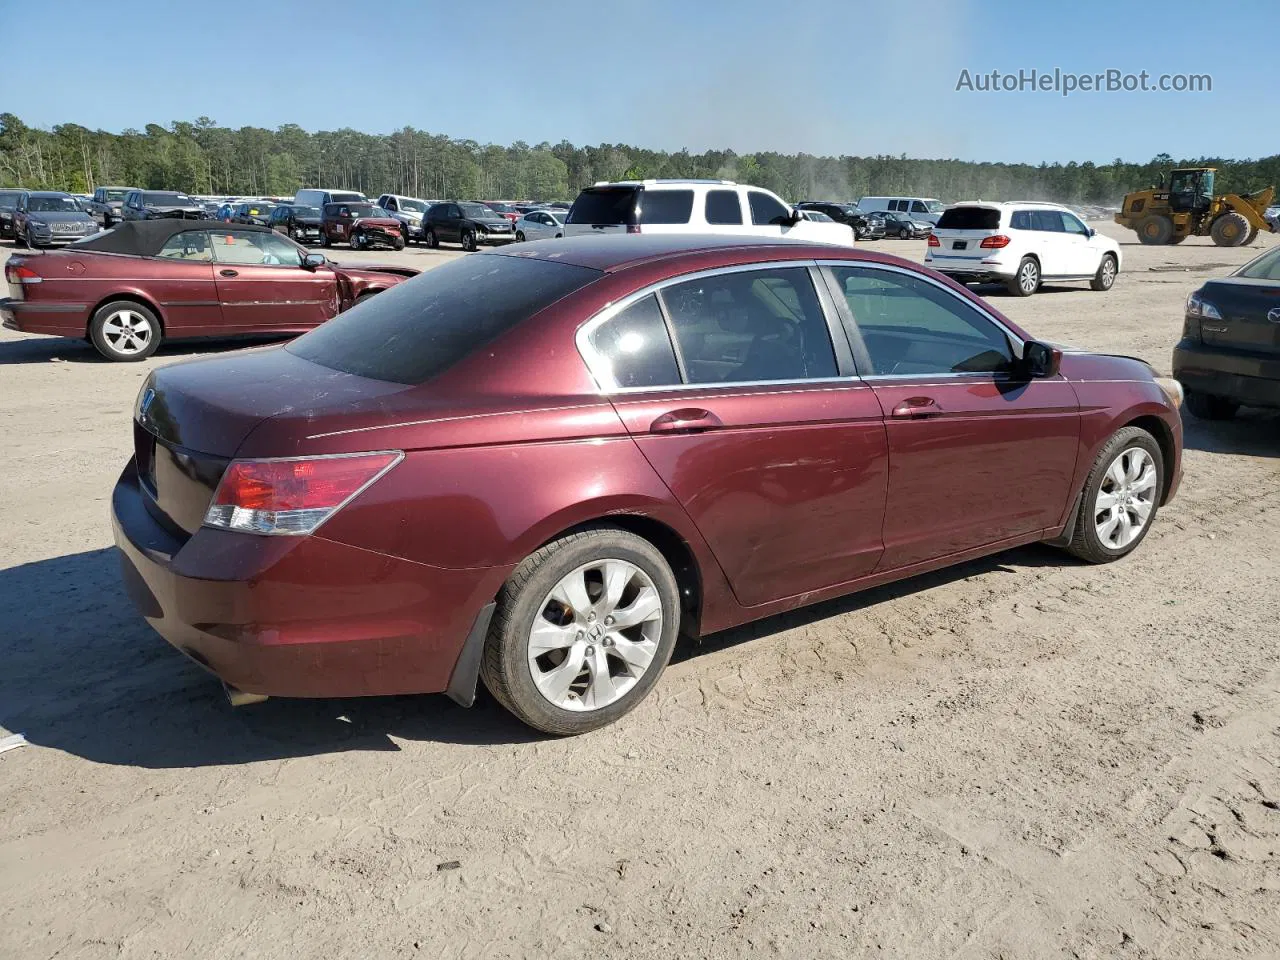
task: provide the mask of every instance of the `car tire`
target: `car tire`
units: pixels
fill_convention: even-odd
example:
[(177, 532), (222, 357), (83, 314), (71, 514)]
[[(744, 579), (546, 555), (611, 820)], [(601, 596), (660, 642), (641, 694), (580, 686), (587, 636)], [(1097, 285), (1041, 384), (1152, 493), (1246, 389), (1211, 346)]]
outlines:
[(1038, 262), (1031, 256), (1023, 257), (1013, 278), (1007, 282), (1007, 289), (1012, 295), (1025, 297), (1034, 294), (1040, 286), (1040, 270)]
[(1231, 247), (1240, 246), (1244, 244), (1251, 228), (1247, 219), (1239, 213), (1232, 211), (1221, 215), (1214, 220), (1210, 229), (1210, 235), (1215, 245), (1222, 247)]
[(353, 250), (358, 250), (362, 249), (364, 242), (362, 234), (353, 231), (349, 234), (348, 239), (349, 247)]
[(1145, 245), (1166, 245), (1170, 242), (1174, 234), (1174, 224), (1169, 217), (1159, 214), (1152, 214), (1143, 218), (1137, 225), (1137, 232), (1141, 243)]
[(1102, 292), (1110, 290), (1114, 283), (1118, 273), (1116, 258), (1110, 252), (1103, 255), (1098, 270), (1090, 282), (1091, 290)]
[(1184, 404), (1189, 413), (1197, 419), (1215, 421), (1232, 419), (1236, 414), (1239, 408), (1239, 403), (1226, 397), (1195, 390), (1185, 389), (1184, 394)]
[[(481, 676), (492, 695), (515, 716), (538, 731), (558, 736), (578, 735), (615, 722), (641, 702), (657, 682), (672, 654), (680, 626), (679, 588), (669, 565), (653, 544), (629, 532), (604, 526), (588, 528), (553, 541), (522, 561), (500, 592), (482, 657)], [(608, 629), (613, 613), (642, 606), (647, 619), (616, 630)], [(605, 588), (606, 572), (624, 579), (611, 606)], [(568, 600), (577, 595), (588, 610), (574, 610), (556, 600), (556, 593)], [(571, 668), (570, 657), (578, 662), (574, 674), (556, 672)], [(536, 642), (533, 633), (541, 624), (540, 637)], [(536, 655), (535, 641), (545, 652)]]
[(1074, 532), (1067, 549), (1071, 554), (1090, 563), (1100, 564), (1118, 560), (1134, 550), (1147, 535), (1157, 515), (1162, 494), (1165, 468), (1160, 446), (1149, 432), (1137, 427), (1125, 427), (1118, 431), (1105, 443), (1084, 483)]
[(475, 231), (463, 231), (461, 238), (461, 245), (464, 251), (473, 252), (478, 249)]
[(524, 232), (517, 230), (515, 236), (516, 242), (525, 242), (526, 238)]
[(898, 235), (899, 239), (906, 240), (911, 238), (911, 231), (907, 228), (903, 228), (899, 230)]
[(323, 248), (331, 248), (331, 241), (328, 235), (323, 235), (321, 239), (321, 244)]
[(406, 241), (402, 236), (393, 240), (393, 250), (400, 251), (404, 249), (406, 245)]
[(424, 239), (426, 246), (430, 249), (437, 249), (439, 245), (439, 241), (433, 229), (431, 228), (427, 228), (424, 234)]
[(162, 338), (162, 328), (156, 315), (148, 308), (134, 301), (117, 300), (105, 304), (94, 313), (89, 325), (90, 341), (102, 356), (109, 360), (117, 362), (136, 362), (150, 357), (159, 348)]
[(13, 244), (17, 248), (22, 248), (26, 246), (27, 242), (25, 236), (15, 229), (12, 239)]

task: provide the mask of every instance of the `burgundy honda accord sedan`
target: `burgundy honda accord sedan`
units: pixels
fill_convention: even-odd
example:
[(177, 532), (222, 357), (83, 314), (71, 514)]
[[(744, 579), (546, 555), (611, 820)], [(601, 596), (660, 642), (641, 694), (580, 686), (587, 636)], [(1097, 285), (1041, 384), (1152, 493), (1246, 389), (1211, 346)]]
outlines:
[(695, 636), (1032, 541), (1050, 541), (1091, 562), (1115, 561), (1137, 547), (1179, 484), (1182, 437), (1178, 387), (1137, 359), (1070, 352), (1038, 341), (963, 288), (915, 264), (859, 250), (754, 238), (638, 236), (537, 242), (461, 258), (399, 285), (286, 345), (187, 362), (151, 373), (136, 402), (134, 454), (113, 492), (114, 528), (129, 592), (144, 616), (168, 641), (222, 679), (237, 703), (269, 696), (316, 697), (442, 692), (469, 706), (479, 680), (520, 719), (549, 734), (576, 734), (612, 722), (640, 703), (660, 678), (679, 632)]

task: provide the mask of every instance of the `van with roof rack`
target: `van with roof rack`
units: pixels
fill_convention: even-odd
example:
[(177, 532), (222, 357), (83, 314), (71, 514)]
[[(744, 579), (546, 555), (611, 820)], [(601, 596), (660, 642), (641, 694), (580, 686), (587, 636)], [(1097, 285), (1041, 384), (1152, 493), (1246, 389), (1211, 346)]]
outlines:
[(726, 180), (698, 179), (648, 179), (611, 182), (600, 182), (582, 191), (570, 210), (564, 226), (564, 236), (623, 234), (726, 234), (799, 239), (850, 246), (854, 243), (853, 229), (846, 224), (811, 222), (769, 190)]

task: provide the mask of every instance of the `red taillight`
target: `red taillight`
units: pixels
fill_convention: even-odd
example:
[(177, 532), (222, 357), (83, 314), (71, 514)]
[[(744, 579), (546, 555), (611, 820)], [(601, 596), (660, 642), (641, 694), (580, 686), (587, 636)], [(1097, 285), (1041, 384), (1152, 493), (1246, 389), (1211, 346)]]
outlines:
[(29, 267), (21, 263), (16, 263), (11, 262), (6, 265), (6, 278), (9, 283), (25, 283), (40, 282), (42, 279), (36, 271)]
[(941, 245), (939, 240), (934, 234), (930, 234), (927, 241), (927, 245), (930, 247), (940, 247)]
[(206, 525), (237, 531), (264, 534), (305, 534), (311, 532), (355, 495), (397, 463), (404, 455), (396, 450), (374, 453), (285, 460), (235, 460), (225, 471), (205, 518)]
[(641, 224), (632, 224), (628, 224), (626, 232), (629, 234), (641, 234)]
[(984, 238), (980, 243), (980, 247), (986, 249), (995, 249), (1002, 248), (1008, 245), (1011, 241), (1009, 237), (1004, 235), (995, 235)]

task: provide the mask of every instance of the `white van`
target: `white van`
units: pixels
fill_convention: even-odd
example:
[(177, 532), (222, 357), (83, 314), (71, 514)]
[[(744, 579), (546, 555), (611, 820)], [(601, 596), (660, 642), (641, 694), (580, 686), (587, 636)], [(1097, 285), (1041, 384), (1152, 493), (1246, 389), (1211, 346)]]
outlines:
[(351, 203), (368, 202), (366, 197), (362, 193), (354, 191), (322, 188), (318, 189), (302, 189), (297, 191), (293, 201), (294, 205), (316, 207), (323, 211), (326, 204), (333, 203)]
[(928, 222), (936, 225), (945, 207), (942, 202), (934, 198), (871, 196), (860, 199), (857, 204), (859, 211), (864, 214), (891, 211), (908, 215), (911, 219)]
[(638, 181), (601, 182), (583, 190), (566, 216), (563, 236), (654, 233), (724, 234), (787, 238), (847, 246), (854, 245), (853, 229), (846, 224), (811, 222), (769, 190), (723, 180), (653, 179)]

